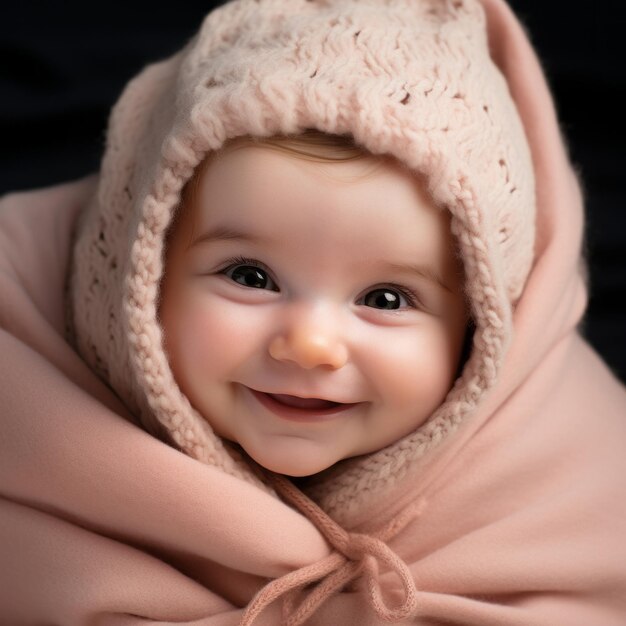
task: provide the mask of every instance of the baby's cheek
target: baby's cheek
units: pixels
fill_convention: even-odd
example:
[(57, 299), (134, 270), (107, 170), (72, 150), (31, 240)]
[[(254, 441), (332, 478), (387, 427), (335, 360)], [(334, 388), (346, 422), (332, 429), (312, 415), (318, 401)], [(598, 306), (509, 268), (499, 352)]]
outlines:
[(238, 378), (242, 368), (252, 360), (256, 361), (263, 348), (267, 325), (265, 307), (257, 307), (236, 302), (211, 294), (198, 293), (188, 301), (188, 306), (184, 313), (183, 335), (178, 352), (184, 352), (189, 367), (203, 376), (205, 385), (215, 381), (226, 382)]
[(178, 386), (191, 403), (221, 435), (220, 425), (213, 423), (212, 416), (222, 414), (230, 401), (230, 387), (221, 383), (231, 379), (236, 366), (238, 341), (233, 338), (233, 330), (237, 322), (222, 309), (210, 306), (205, 301), (188, 298), (178, 304), (176, 316), (169, 320), (170, 337), (167, 343), (172, 371)]
[(239, 343), (238, 330), (239, 326), (236, 317), (229, 313), (228, 307), (217, 307), (202, 302), (188, 308), (185, 314), (185, 320), (181, 330), (181, 338), (178, 350), (183, 353), (188, 364), (196, 370), (201, 369), (204, 376), (227, 368), (230, 362), (235, 357)]
[(380, 391), (393, 409), (398, 411), (415, 410), (430, 413), (440, 405), (452, 385), (457, 364), (446, 332), (436, 325), (426, 326), (405, 333), (395, 341), (388, 341), (382, 344), (386, 349), (379, 354), (378, 379), (380, 383)]

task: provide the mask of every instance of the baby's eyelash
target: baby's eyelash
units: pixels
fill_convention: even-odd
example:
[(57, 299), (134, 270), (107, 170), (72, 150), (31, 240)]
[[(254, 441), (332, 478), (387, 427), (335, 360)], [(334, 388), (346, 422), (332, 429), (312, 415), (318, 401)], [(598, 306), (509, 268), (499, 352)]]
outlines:
[(417, 308), (423, 306), (420, 300), (415, 293), (411, 290), (405, 287), (392, 283), (388, 283), (386, 286), (401, 293), (405, 298), (410, 306)]
[(237, 256), (228, 259), (224, 264), (220, 272), (222, 272), (234, 265), (247, 265), (257, 267), (266, 271), (269, 273), (269, 269), (265, 265), (258, 261), (258, 260), (241, 256)]

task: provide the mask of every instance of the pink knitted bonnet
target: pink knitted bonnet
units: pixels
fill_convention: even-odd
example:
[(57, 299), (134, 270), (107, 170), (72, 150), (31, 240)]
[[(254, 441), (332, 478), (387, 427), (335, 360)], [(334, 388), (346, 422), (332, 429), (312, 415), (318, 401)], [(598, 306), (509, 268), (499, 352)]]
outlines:
[(70, 317), (77, 349), (94, 370), (116, 391), (147, 430), (168, 439), (190, 456), (272, 491), (239, 448), (220, 439), (177, 387), (165, 355), (157, 313), (160, 281), (163, 273), (164, 235), (180, 202), (181, 191), (207, 153), (218, 150), (227, 139), (245, 135), (258, 137), (298, 133), (310, 127), (332, 134), (348, 134), (373, 154), (391, 154), (423, 177), (436, 204), (452, 214), (451, 224), (463, 261), (475, 329), (471, 356), (445, 401), (423, 425), (402, 440), (368, 456), (344, 460), (312, 481), (305, 491), (338, 521), (402, 478), (422, 456), (452, 434), (470, 416), (495, 383), (511, 334), (511, 312), (523, 289), (533, 258), (535, 203), (533, 169), (527, 141), (505, 79), (490, 58), (484, 11), (478, 0), (234, 0), (208, 14), (197, 36), (175, 57), (150, 66), (129, 83), (112, 113), (97, 193), (78, 224), (70, 284)]

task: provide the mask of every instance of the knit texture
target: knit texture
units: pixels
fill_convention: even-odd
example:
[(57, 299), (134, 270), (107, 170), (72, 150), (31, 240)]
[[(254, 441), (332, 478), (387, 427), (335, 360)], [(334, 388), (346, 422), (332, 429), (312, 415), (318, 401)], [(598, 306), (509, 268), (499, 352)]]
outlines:
[(349, 134), (373, 154), (391, 154), (423, 177), (436, 204), (451, 213), (451, 227), (462, 257), (475, 331), (471, 356), (442, 406), (414, 433), (376, 453), (338, 463), (311, 482), (305, 491), (332, 517), (340, 522), (405, 476), (418, 459), (452, 434), (472, 413), (495, 383), (511, 334), (511, 311), (523, 288), (533, 258), (535, 203), (533, 170), (527, 142), (507, 84), (490, 58), (483, 9), (476, 0), (235, 0), (209, 14), (197, 35), (180, 54), (147, 68), (129, 84), (112, 113), (97, 194), (82, 217), (77, 234), (71, 280), (71, 315), (77, 348), (88, 363), (119, 394), (148, 430), (161, 437), (169, 436), (181, 450), (195, 458), (272, 491), (271, 483), (233, 446), (217, 437), (180, 391), (169, 368), (157, 315), (159, 285), (163, 272), (164, 236), (180, 201), (182, 189), (204, 157), (232, 137), (299, 133), (309, 127), (336, 134)]

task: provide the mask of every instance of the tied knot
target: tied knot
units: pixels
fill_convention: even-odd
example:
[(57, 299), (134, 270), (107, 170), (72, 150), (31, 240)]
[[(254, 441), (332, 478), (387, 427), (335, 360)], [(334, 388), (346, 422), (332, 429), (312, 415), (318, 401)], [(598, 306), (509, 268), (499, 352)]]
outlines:
[(379, 540), (374, 539), (370, 536), (364, 534), (354, 533), (346, 533), (346, 539), (342, 545), (335, 545), (334, 547), (350, 560), (357, 561), (362, 560), (365, 555), (370, 554), (375, 557), (381, 547), (373, 542), (383, 545)]
[[(258, 592), (244, 612), (240, 626), (250, 626), (263, 609), (279, 597), (283, 596), (283, 614), (282, 625), (287, 626), (301, 626), (329, 596), (340, 591), (350, 582), (360, 578), (364, 581), (368, 599), (372, 608), (384, 622), (397, 622), (415, 614), (417, 609), (417, 589), (407, 565), (386, 543), (423, 511), (426, 502), (421, 499), (376, 533), (368, 534), (347, 532), (283, 476), (273, 476), (272, 481), (277, 491), (309, 518), (324, 535), (335, 551), (327, 557), (313, 564), (289, 573), (271, 582)], [(379, 582), (379, 569), (381, 565), (394, 572), (401, 581), (404, 599), (398, 606), (389, 607), (383, 598)]]

